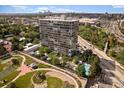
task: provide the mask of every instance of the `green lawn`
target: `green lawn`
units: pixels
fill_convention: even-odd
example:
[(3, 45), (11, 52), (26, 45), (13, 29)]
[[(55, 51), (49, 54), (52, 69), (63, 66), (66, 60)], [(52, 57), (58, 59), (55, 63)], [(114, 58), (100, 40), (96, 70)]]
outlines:
[(41, 68), (50, 68), (50, 66), (43, 64), (38, 64), (38, 67)]
[(62, 88), (64, 85), (63, 81), (61, 79), (54, 77), (49, 77), (47, 78), (48, 88)]
[(3, 60), (0, 61), (0, 72), (3, 71), (4, 68), (6, 67), (6, 69), (9, 65), (10, 67), (10, 60), (9, 62), (10, 57), (9, 59)]
[(17, 88), (30, 88), (32, 85), (30, 81), (31, 81), (31, 77), (33, 76), (35, 72), (32, 72), (28, 73), (25, 75), (18, 78), (14, 83), (15, 83)]
[(7, 64), (0, 64), (0, 72), (3, 70), (6, 65)]
[[(26, 60), (25, 64), (26, 62), (26, 64), (30, 64), (34, 62), (35, 62), (32, 58), (28, 57), (29, 56), (22, 55), (25, 56)], [(18, 55), (20, 53), (13, 53), (13, 55)]]
[[(10, 62), (10, 57), (9, 59), (3, 60), (0, 61), (0, 73), (6, 66), (6, 68), (10, 66), (11, 65)], [(22, 57), (18, 56), (12, 56), (11, 59), (15, 59), (14, 58), (19, 60), (20, 64), (22, 61)]]
[(6, 83), (4, 84), (0, 83), (0, 87), (1, 87), (6, 84), (13, 80), (19, 73), (19, 71), (15, 71), (13, 72), (4, 78), (0, 80), (0, 81), (5, 80), (6, 80)]
[(25, 56), (26, 58), (26, 62), (24, 63), (29, 64), (30, 64), (36, 61), (33, 61), (33, 59), (29, 57)]
[(50, 68), (50, 66), (43, 64), (37, 62), (32, 59), (32, 58), (25, 56), (26, 58), (26, 62), (25, 63), (29, 65), (29, 64), (34, 63), (38, 64), (38, 67), (41, 68)]

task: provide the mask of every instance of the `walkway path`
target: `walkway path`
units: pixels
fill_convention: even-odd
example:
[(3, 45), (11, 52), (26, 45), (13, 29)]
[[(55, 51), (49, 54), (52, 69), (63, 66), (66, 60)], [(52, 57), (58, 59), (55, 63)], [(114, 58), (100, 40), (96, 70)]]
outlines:
[(41, 69), (37, 69), (34, 71), (39, 70), (48, 70), (50, 71), (45, 74), (48, 75), (59, 78), (64, 81), (68, 81), (69, 83), (75, 86), (75, 88), (78, 88), (79, 86), (77, 82), (74, 78), (67, 74), (58, 70), (53, 69), (49, 68), (39, 68)]
[(25, 75), (27, 73), (31, 72), (32, 70), (33, 69), (28, 66), (24, 64), (22, 64), (21, 68), (20, 66), (21, 73), (20, 71), (20, 76)]
[[(75, 85), (76, 89), (77, 87), (78, 89), (79, 85), (76, 79), (79, 79), (82, 84), (82, 87), (84, 87), (86, 83), (86, 79), (84, 83), (82, 78), (82, 80), (77, 76), (75, 76), (77, 75), (70, 72), (64, 70), (52, 65), (38, 59), (27, 54), (20, 52), (22, 54), (24, 54), (22, 55), (17, 55), (20, 56), (24, 59), (23, 60), (21, 66), (17, 69), (22, 71), (20, 73), (20, 74), (10, 82), (2, 87), (4, 88), (12, 82), (13, 82), (18, 78), (23, 75), (29, 72), (41, 70), (50, 70), (50, 73), (48, 73), (52, 75), (52, 74), (56, 75), (53, 77), (58, 77), (62, 79), (62, 77), (64, 81), (67, 81), (71, 84)], [(48, 65), (54, 68), (55, 69), (47, 68), (39, 68), (41, 69), (31, 70), (30, 68), (25, 65), (24, 64), (26, 60), (25, 57), (26, 56), (29, 56), (30, 57), (37, 62)], [(25, 67), (25, 71), (24, 69)], [(23, 55), (24, 55), (26, 55), (24, 56)]]
[[(15, 77), (17, 78), (15, 78), (11, 81), (2, 87), (3, 88), (7, 87), (7, 85), (8, 85), (12, 82), (13, 82), (22, 75), (20, 74), (19, 74)], [(15, 56), (19, 56), (23, 58), (23, 60), (21, 64), (21, 66), (16, 70), (20, 70), (21, 67), (24, 63), (26, 59), (25, 60), (25, 56), (21, 55), (13, 55)]]
[(79, 78), (75, 73), (68, 72), (70, 71), (65, 70), (53, 65), (38, 59), (25, 53), (21, 52), (18, 52), (21, 54), (27, 56), (31, 58), (37, 62), (43, 64), (53, 67), (55, 69), (65, 73), (71, 76), (76, 79), (78, 83), (81, 83), (77, 85), (81, 85), (82, 86), (79, 86), (84, 88), (87, 82), (87, 79), (82, 77), (83, 78)]

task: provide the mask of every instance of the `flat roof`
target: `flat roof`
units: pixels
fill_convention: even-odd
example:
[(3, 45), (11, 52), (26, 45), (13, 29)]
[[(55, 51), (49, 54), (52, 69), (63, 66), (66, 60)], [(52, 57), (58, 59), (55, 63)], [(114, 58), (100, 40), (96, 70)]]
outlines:
[(82, 22), (93, 23), (99, 20), (95, 18), (82, 18), (78, 20), (80, 21), (78, 22)]
[(80, 20), (76, 20), (72, 19), (73, 20), (69, 19), (39, 19), (41, 20), (54, 21), (59, 21), (72, 22), (78, 21)]

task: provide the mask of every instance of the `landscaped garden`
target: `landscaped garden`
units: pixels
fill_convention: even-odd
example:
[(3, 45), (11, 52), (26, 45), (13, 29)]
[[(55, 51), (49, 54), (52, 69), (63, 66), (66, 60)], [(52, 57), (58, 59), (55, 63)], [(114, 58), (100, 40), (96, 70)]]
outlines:
[[(71, 56), (65, 55), (60, 55), (56, 53), (55, 52), (50, 50), (47, 46), (42, 46), (36, 51), (40, 52), (38, 54), (32, 55), (40, 59), (45, 61), (46, 62), (51, 63), (49, 64), (55, 65), (64, 69), (75, 72), (77, 74), (80, 76), (87, 77), (93, 77), (98, 73), (96, 72), (100, 72), (100, 68), (99, 65), (100, 61), (97, 55), (93, 54), (91, 50), (82, 51), (84, 50), (78, 51), (73, 51), (72, 55)], [(91, 68), (89, 68), (91, 74), (87, 75), (85, 75), (85, 71), (86, 71), (84, 67), (84, 66), (85, 62), (88, 66), (89, 64)], [(82, 52), (84, 53), (81, 53)], [(84, 68), (84, 71), (83, 69)]]
[[(29, 88), (33, 87), (42, 86), (43, 89), (43, 87), (46, 88), (57, 88), (70, 87), (68, 86), (75, 87), (73, 86), (67, 82), (65, 82), (59, 78), (58, 77), (48, 76), (44, 74), (49, 71), (44, 71), (40, 70), (42, 71), (36, 71), (30, 72), (24, 75), (19, 77), (17, 80), (9, 84), (7, 87), (11, 87), (22, 88)], [(45, 83), (45, 87), (44, 85)]]
[(2, 59), (0, 62), (0, 72), (6, 69), (13, 64), (12, 63), (12, 61), (11, 63), (12, 59), (17, 59), (21, 65), (22, 59), (20, 56), (14, 56), (14, 55), (10, 58), (6, 59)]
[(14, 83), (15, 84), (17, 88), (28, 88), (32, 87), (31, 80), (31, 79), (35, 72), (32, 72), (28, 73), (25, 75), (18, 78)]
[(72, 88), (75, 86), (71, 84), (67, 81), (64, 81), (57, 76), (58, 77), (54, 76), (49, 75), (51, 74), (48, 75), (49, 71), (39, 71), (35, 73), (32, 79), (33, 81), (34, 87), (41, 86), (39, 87), (46, 88), (64, 88), (62, 87), (67, 88)]
[(22, 58), (19, 56), (12, 55), (12, 57), (7, 59), (2, 59), (0, 63), (0, 87), (1, 87), (9, 83), (10, 81), (11, 83), (11, 79), (12, 80), (19, 74), (19, 70), (18, 72), (17, 70), (20, 65), (22, 61)]

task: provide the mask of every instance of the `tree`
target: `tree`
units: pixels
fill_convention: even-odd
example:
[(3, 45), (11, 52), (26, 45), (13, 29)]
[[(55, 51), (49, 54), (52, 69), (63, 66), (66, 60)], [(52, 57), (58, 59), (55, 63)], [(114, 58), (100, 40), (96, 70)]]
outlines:
[(26, 38), (30, 38), (29, 33), (24, 33), (24, 37)]
[(51, 57), (51, 64), (55, 65), (59, 63), (57, 63), (58, 61), (58, 59), (56, 54), (54, 53), (50, 53), (49, 56), (50, 59)]
[(39, 49), (40, 56), (44, 55), (44, 49), (45, 48), (41, 47)]
[(37, 39), (39, 37), (39, 33), (35, 31), (31, 31), (26, 33), (23, 35), (27, 38), (30, 38), (32, 42), (36, 37)]
[(50, 53), (51, 51), (48, 47), (44, 47), (44, 52), (46, 53)]
[(114, 46), (118, 45), (117, 39), (112, 35), (111, 34), (108, 36), (108, 40), (109, 44), (108, 47), (111, 48), (116, 47)]
[(19, 40), (17, 36), (14, 36), (11, 41), (12, 41), (12, 46), (13, 50), (18, 50), (19, 48)]
[(3, 54), (7, 53), (6, 48), (1, 45), (0, 46), (0, 55), (5, 55)]
[(90, 71), (91, 69), (91, 73), (90, 77), (95, 77), (97, 73), (101, 71), (100, 68), (99, 63), (100, 65), (100, 60), (98, 56), (94, 54), (89, 58), (89, 61), (88, 62), (90, 63), (91, 67)]
[[(86, 62), (91, 65), (90, 70), (91, 74), (90, 77), (94, 77), (97, 73), (101, 71), (100, 69), (99, 62), (100, 64), (100, 60), (98, 56), (92, 53), (92, 50), (88, 50), (84, 51), (84, 53), (82, 55), (82, 60)], [(78, 67), (76, 69), (77, 74), (80, 76), (85, 76), (85, 70), (84, 65), (78, 65)], [(88, 75), (88, 77), (89, 77), (89, 76)]]
[(50, 53), (52, 51), (47, 47), (42, 46), (42, 47), (39, 48), (39, 52), (41, 56), (42, 55), (45, 53)]
[(23, 50), (23, 45), (24, 47), (23, 43), (19, 43), (19, 50)]
[(4, 34), (3, 31), (0, 31), (0, 39), (3, 39), (4, 38)]
[(11, 29), (10, 29), (12, 33), (12, 34), (17, 35), (19, 35), (20, 31), (21, 33), (20, 25), (14, 24), (15, 25), (11, 25)]
[(76, 69), (76, 73), (80, 76), (85, 76), (85, 69), (83, 64), (79, 65), (78, 65)]
[(33, 44), (38, 44), (39, 42), (39, 41), (36, 37), (33, 41)]
[(123, 50), (119, 52), (117, 52), (116, 58), (123, 66), (124, 64), (124, 50)]
[(77, 64), (78, 64), (79, 58), (78, 56), (74, 56), (74, 63)]
[(84, 61), (88, 61), (88, 59), (92, 54), (92, 50), (87, 50), (85, 51), (84, 52), (82, 56), (83, 60)]
[(13, 65), (19, 65), (20, 64), (18, 60), (19, 59), (11, 59)]
[(69, 59), (65, 54), (62, 58), (63, 62), (64, 63), (68, 61)]
[(39, 79), (42, 79), (42, 81), (46, 80), (46, 76), (45, 73), (39, 72), (38, 71), (37, 75)]

